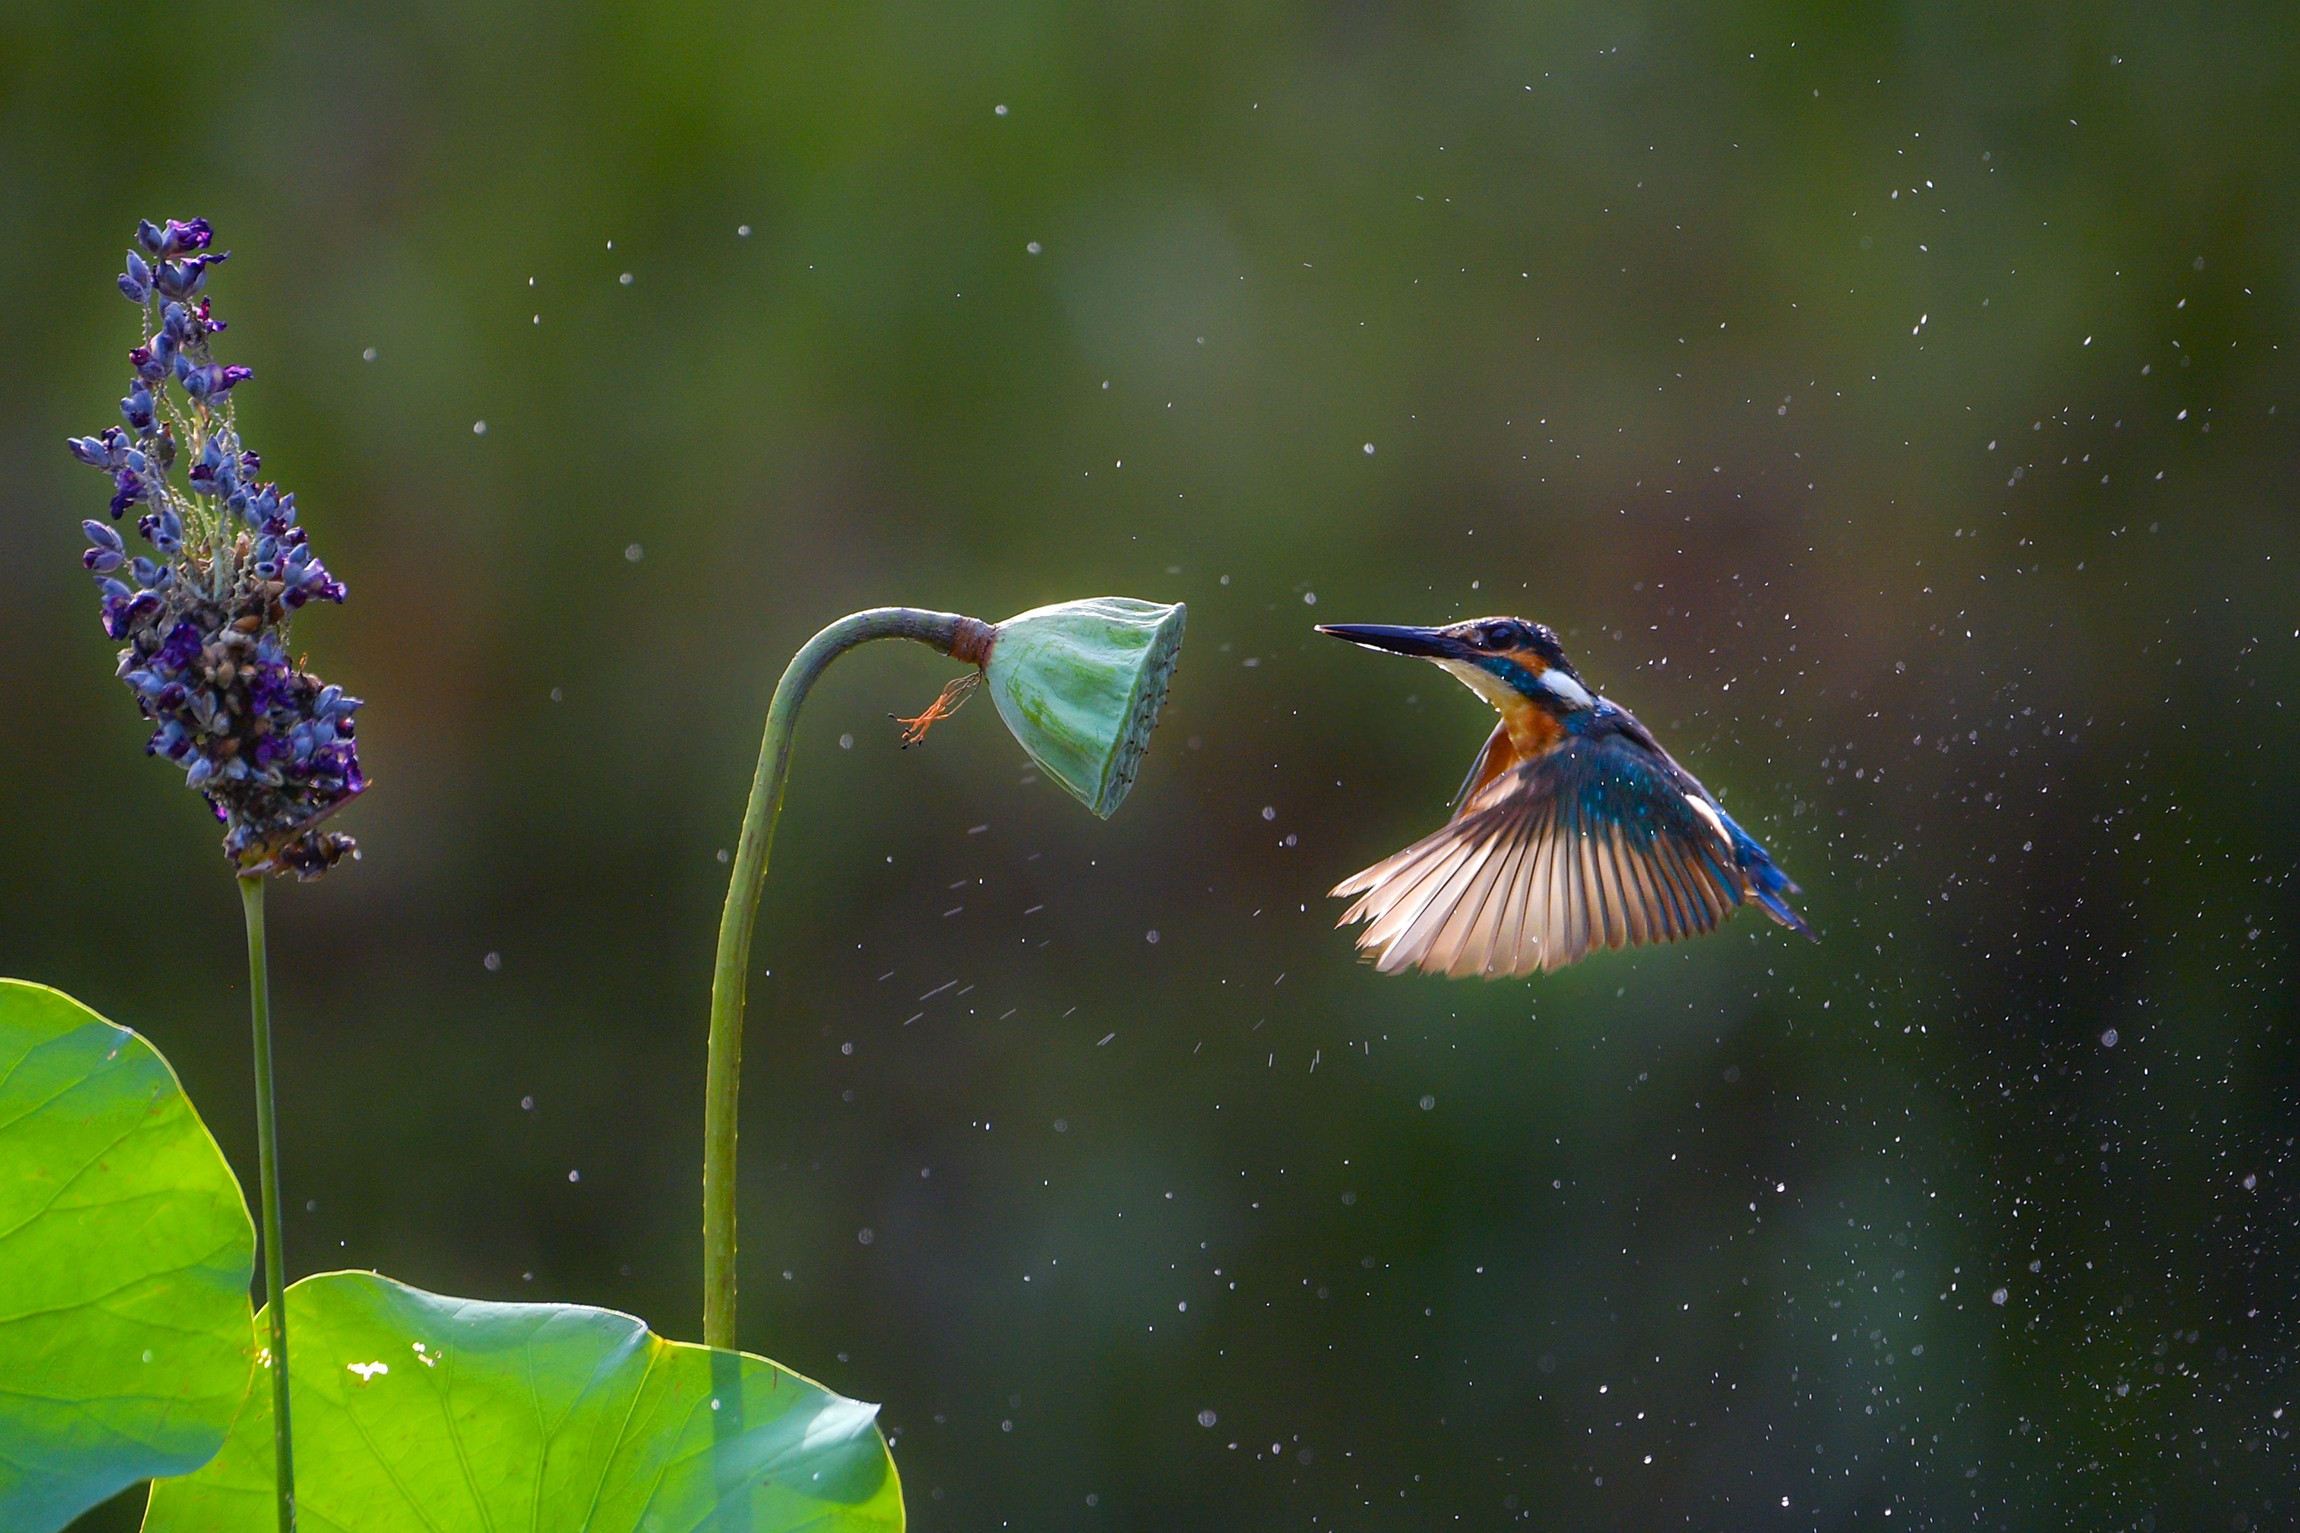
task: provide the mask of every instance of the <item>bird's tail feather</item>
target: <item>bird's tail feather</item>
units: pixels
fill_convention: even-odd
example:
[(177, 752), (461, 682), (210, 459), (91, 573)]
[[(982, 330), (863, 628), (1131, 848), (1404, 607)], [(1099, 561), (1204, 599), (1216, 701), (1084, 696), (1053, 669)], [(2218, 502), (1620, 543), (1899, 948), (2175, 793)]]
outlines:
[(1775, 863), (1766, 849), (1730, 818), (1726, 817), (1737, 858), (1748, 881), (1750, 895), (1773, 919), (1786, 928), (1813, 941), (1819, 941), (1818, 935), (1788, 902), (1786, 896), (1801, 894), (1801, 889)]

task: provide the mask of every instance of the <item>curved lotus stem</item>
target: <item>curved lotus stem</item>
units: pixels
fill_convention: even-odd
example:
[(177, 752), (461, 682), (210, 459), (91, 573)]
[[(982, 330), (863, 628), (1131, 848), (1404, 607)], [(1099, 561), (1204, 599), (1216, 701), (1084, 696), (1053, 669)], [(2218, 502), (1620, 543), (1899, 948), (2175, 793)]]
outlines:
[[(795, 718), (811, 686), (841, 653), (879, 638), (909, 638), (978, 668), (989, 682), (1000, 717), (1041, 769), (1100, 816), (1109, 817), (1126, 795), (1169, 687), (1185, 625), (1185, 608), (1118, 598), (1098, 598), (1033, 610), (994, 627), (971, 617), (899, 607), (857, 612), (822, 629), (794, 656), (779, 682), (770, 705), (719, 929), (712, 989), (707, 1071), (704, 1176), (704, 1341), (712, 1347), (736, 1347), (736, 1129), (751, 941), (785, 786)], [(914, 737), (956, 705), (947, 694), (910, 726)]]

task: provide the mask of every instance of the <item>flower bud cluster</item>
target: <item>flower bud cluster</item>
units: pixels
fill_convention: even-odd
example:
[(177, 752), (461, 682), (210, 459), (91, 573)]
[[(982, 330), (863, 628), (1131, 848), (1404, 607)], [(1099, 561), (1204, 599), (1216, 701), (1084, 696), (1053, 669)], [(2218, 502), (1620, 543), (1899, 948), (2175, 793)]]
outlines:
[[(356, 847), (351, 838), (320, 829), (321, 820), (364, 790), (352, 719), (361, 702), (300, 669), (287, 645), (289, 615), (312, 600), (343, 602), (346, 589), (312, 553), (292, 495), (259, 478), (260, 459), (242, 446), (233, 418), (232, 391), (251, 371), (215, 362), (209, 339), (226, 328), (201, 293), (208, 269), (223, 260), (206, 219), (141, 224), (117, 285), (142, 312), (141, 340), (128, 354), (134, 373), (119, 406), (123, 424), (67, 443), (74, 457), (112, 477), (111, 521), (86, 520), (83, 564), (96, 580), (105, 632), (124, 643), (118, 672), (155, 728), (146, 751), (177, 764), (226, 826), (225, 852), (239, 869), (318, 877)], [(134, 553), (115, 526), (131, 508), (142, 508), (135, 530), (152, 554)]]

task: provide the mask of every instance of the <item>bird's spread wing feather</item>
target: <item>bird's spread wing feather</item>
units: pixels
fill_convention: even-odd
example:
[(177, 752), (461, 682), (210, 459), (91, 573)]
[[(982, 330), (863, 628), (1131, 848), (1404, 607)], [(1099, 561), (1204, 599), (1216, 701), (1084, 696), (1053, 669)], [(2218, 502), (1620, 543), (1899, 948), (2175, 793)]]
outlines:
[(1560, 968), (1596, 949), (1670, 941), (1712, 930), (1745, 897), (1744, 879), (1732, 841), (1695, 783), (1658, 751), (1621, 732), (1572, 738), (1476, 788), (1446, 827), (1343, 883), (1333, 894), (1356, 897), (1341, 922), (1367, 921), (1358, 943), (1384, 973), (1414, 968), (1451, 976), (1513, 976)]

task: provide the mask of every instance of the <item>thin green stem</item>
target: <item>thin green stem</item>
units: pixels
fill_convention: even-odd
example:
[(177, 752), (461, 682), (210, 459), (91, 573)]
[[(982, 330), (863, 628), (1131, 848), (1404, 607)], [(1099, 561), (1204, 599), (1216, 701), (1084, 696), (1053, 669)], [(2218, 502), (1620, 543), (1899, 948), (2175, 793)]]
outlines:
[(239, 878), (247, 934), (257, 1101), (263, 1251), (268, 1302), (278, 1524), (280, 1533), (295, 1533), (296, 1519), (289, 1397), (288, 1348), (278, 1166), (277, 1132), (264, 911), (264, 876), (250, 875)]
[(795, 718), (810, 688), (832, 661), (851, 648), (878, 639), (904, 637), (948, 653), (962, 644), (982, 642), (985, 626), (959, 615), (904, 608), (879, 608), (853, 614), (825, 627), (797, 652), (780, 679), (768, 711), (756, 773), (747, 804), (719, 930), (712, 988), (707, 1072), (704, 1177), (704, 1340), (710, 1347), (731, 1348), (736, 1345), (736, 1149), (742, 1042), (752, 935), (785, 786)]

